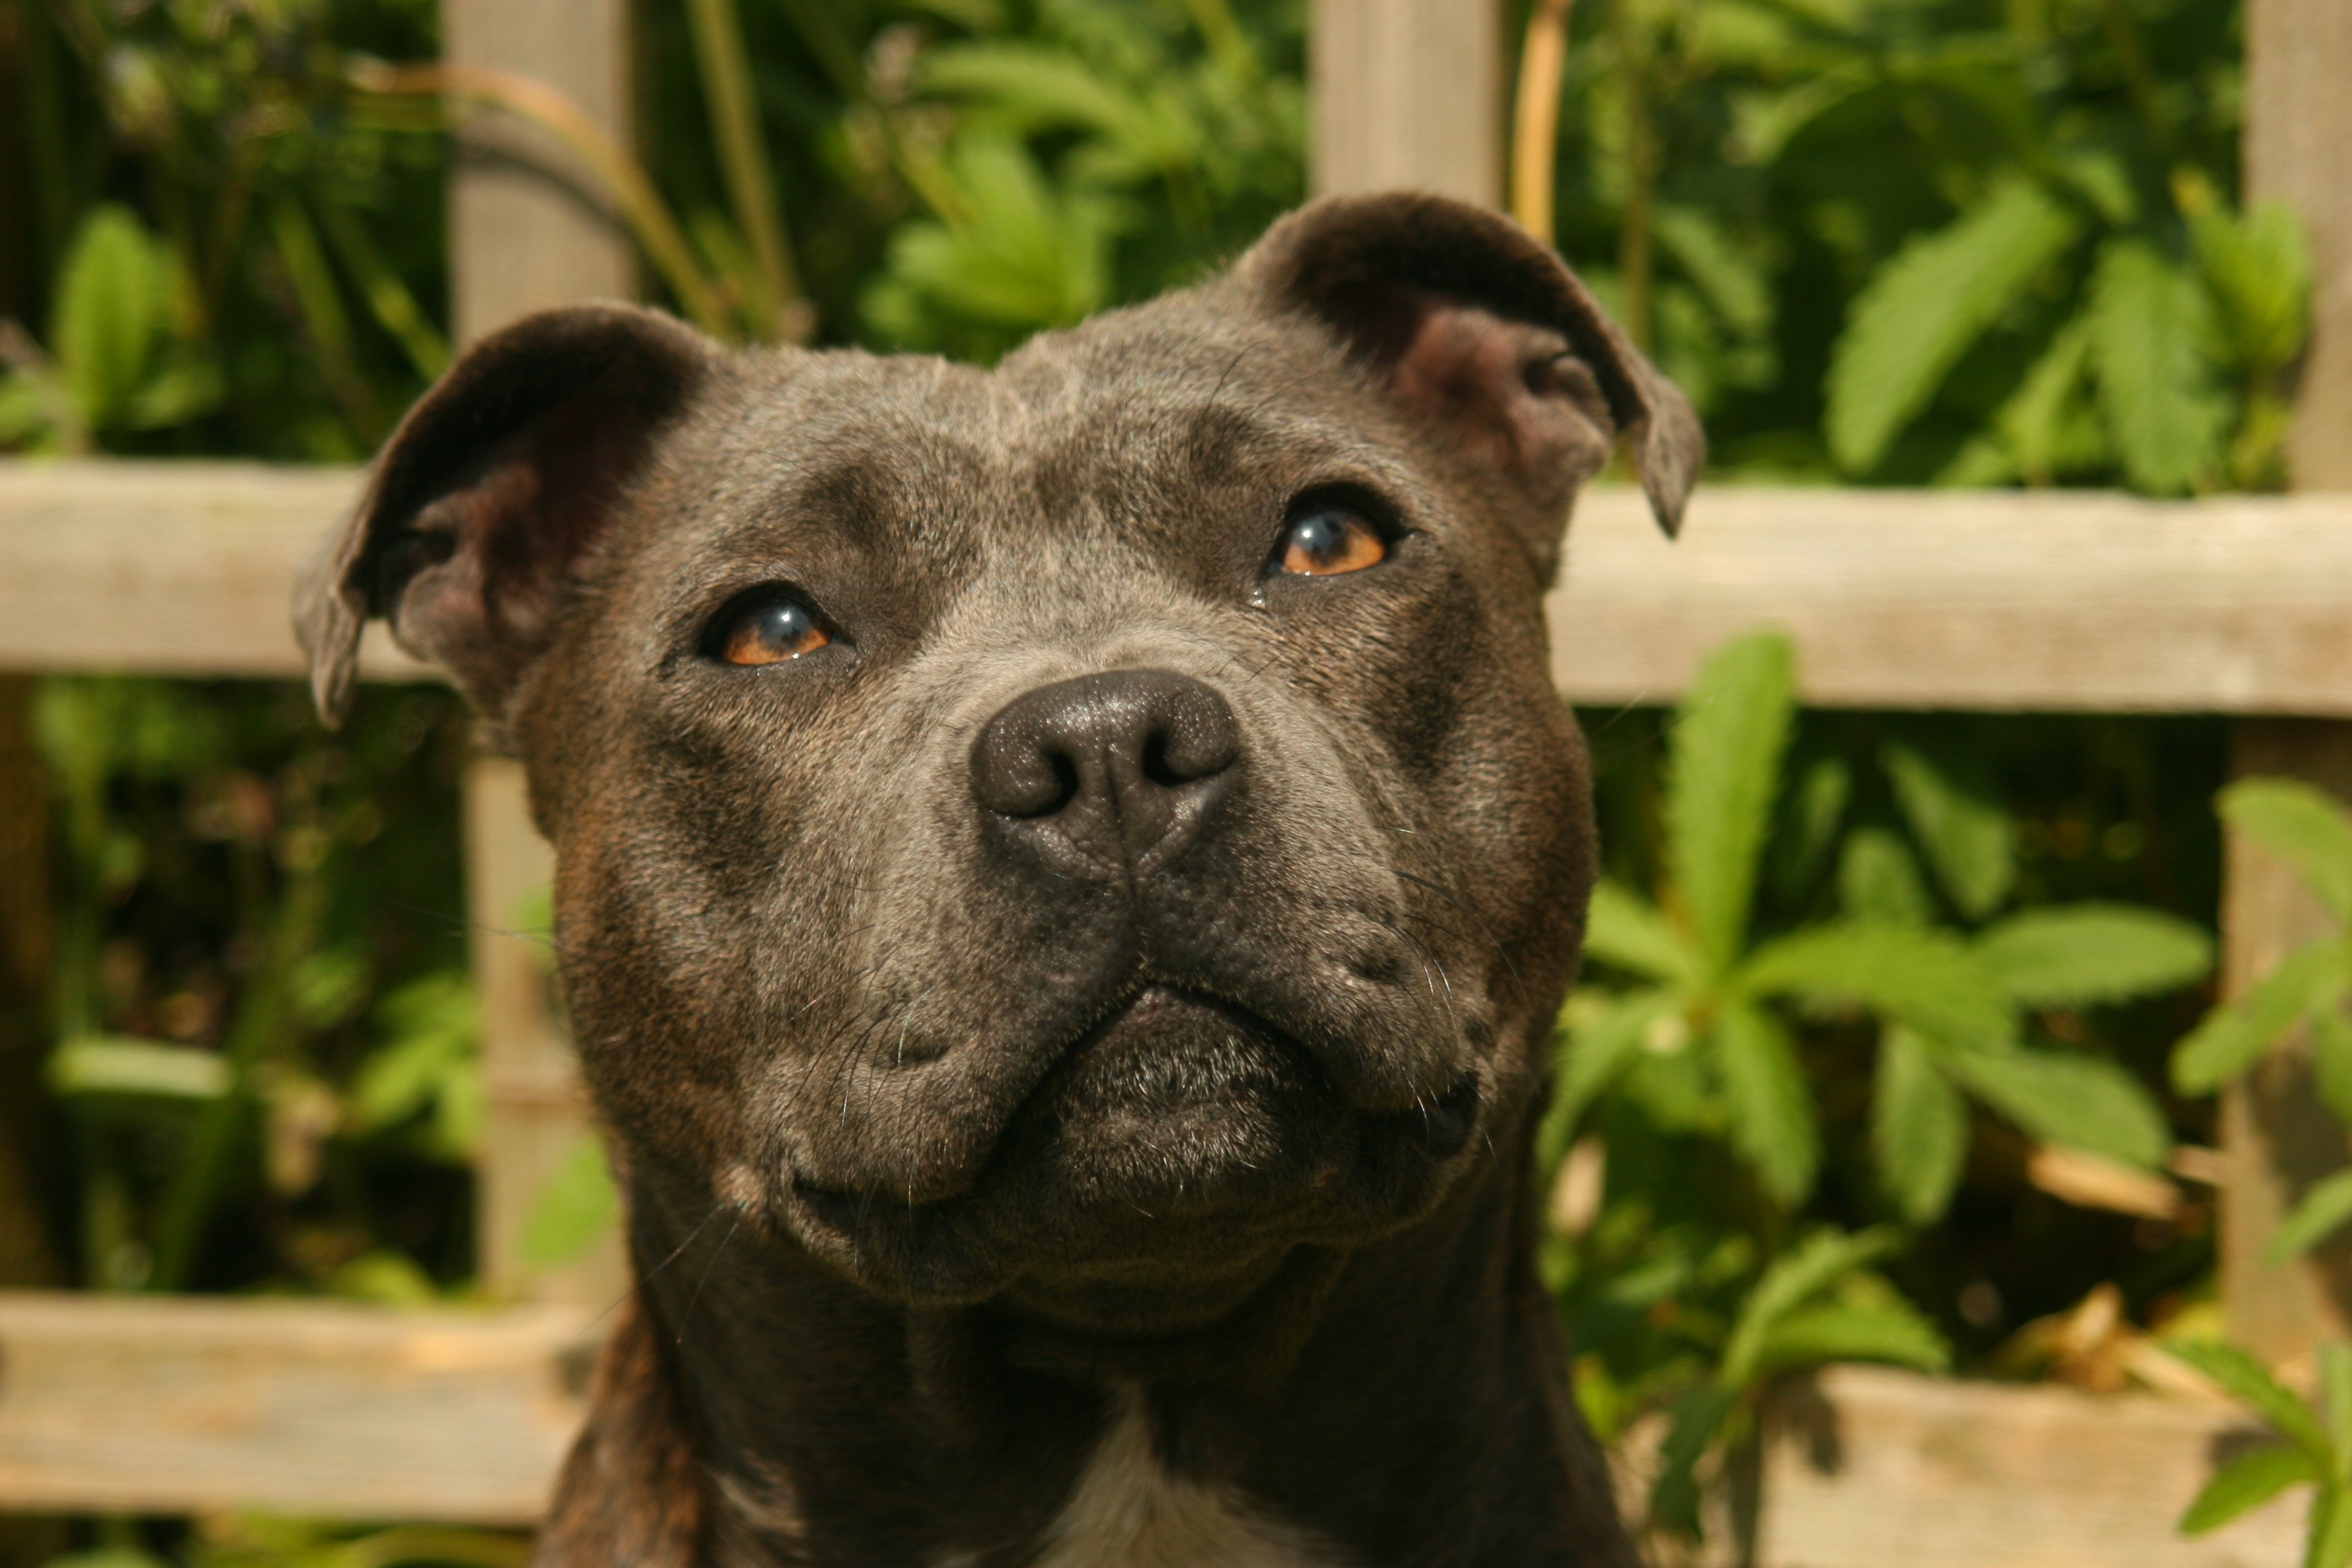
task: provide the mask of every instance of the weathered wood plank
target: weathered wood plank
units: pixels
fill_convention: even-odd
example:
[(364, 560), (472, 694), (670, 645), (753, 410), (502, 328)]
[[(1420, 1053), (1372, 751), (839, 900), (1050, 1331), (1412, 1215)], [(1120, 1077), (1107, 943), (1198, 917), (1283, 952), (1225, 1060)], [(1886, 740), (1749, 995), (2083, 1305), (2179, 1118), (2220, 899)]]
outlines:
[[(469, 118), (458, 133), (450, 207), (451, 307), (454, 336), (462, 346), (530, 311), (586, 300), (628, 298), (635, 293), (635, 251), (609, 201), (552, 136), (503, 112), (487, 111)], [(629, 0), (442, 0), (444, 58), (449, 64), (492, 67), (520, 72), (557, 89), (624, 146), (630, 141)]]
[(2011, 1386), (1937, 1380), (1882, 1368), (1835, 1367), (1777, 1402), (1769, 1423), (1757, 1568), (2282, 1568), (2299, 1560), (2305, 1496), (2299, 1491), (2195, 1542), (2179, 1539), (2172, 1525), (2221, 1458), (2260, 1438), (2259, 1429), (2229, 1407), (2150, 1395), (2100, 1396), (2060, 1386)]
[[(2250, 0), (2246, 8), (2247, 123), (2242, 151), (2249, 195), (2288, 202), (2301, 215), (2314, 248), (2314, 338), (2302, 372), (2288, 454), (2294, 484), (2301, 490), (2352, 491), (2352, 188), (2343, 177), (2343, 149), (2352, 142), (2352, 8), (2336, 0)], [(2280, 1219), (2305, 1190), (2347, 1163), (2346, 1131), (2319, 1100), (2307, 1040), (2298, 1038), (2223, 1092), (2220, 1135), (2233, 1174), (2221, 1193), (2221, 1275), (2223, 1307), (2233, 1335), (2271, 1361), (2298, 1356), (2352, 1328), (2352, 1243), (2342, 1239), (2282, 1265), (2267, 1258)], [(2242, 995), (2293, 949), (2327, 931), (2332, 923), (2290, 868), (2240, 833), (2228, 834), (2223, 918), (2225, 995)], [(2298, 776), (2352, 801), (2352, 723), (2305, 720), (2242, 720), (2233, 740), (2232, 773)]]
[[(1671, 702), (1706, 653), (1727, 636), (1769, 623), (1795, 635), (1805, 700), (1818, 705), (2034, 710), (2172, 711), (2352, 715), (2352, 639), (2343, 630), (2352, 594), (2352, 495), (2156, 503), (2109, 494), (1790, 489), (1703, 486), (1679, 543), (1658, 538), (1636, 494), (1611, 487), (1585, 497), (1572, 528), (1564, 584), (1550, 599), (1556, 679), (1573, 701)], [(0, 463), (0, 668), (126, 668), (191, 674), (293, 675), (300, 666), (286, 621), (286, 587), (298, 563), (357, 495), (357, 473), (208, 463)], [(371, 640), (369, 671), (381, 677), (423, 673), (386, 643)]]
[(1502, 6), (1495, 0), (1314, 0), (1309, 19), (1310, 187), (1316, 195), (1400, 188), (1428, 190), (1489, 205), (1501, 204), (1504, 132)]
[(2241, 498), (2166, 504), (2111, 494), (1790, 489), (1703, 486), (1693, 500), (1681, 542), (1669, 543), (1648, 522), (1637, 496), (1610, 489), (1586, 497), (1570, 529), (1564, 586), (1550, 599), (1555, 681), (1580, 703), (1671, 701), (1707, 651), (1733, 634), (1764, 624), (1793, 635), (1802, 699), (1811, 705), (2003, 710), (2187, 711), (2352, 714), (2352, 637), (2346, 635), (2345, 607), (2352, 603), (2352, 497)]
[[(483, 1002), (483, 1050), (488, 1106), (479, 1198), (479, 1246), (483, 1282), (503, 1299), (601, 1301), (618, 1294), (624, 1271), (617, 1237), (608, 1237), (589, 1256), (562, 1268), (533, 1269), (520, 1250), (546, 1184), (588, 1131), (591, 1120), (551, 983), (538, 953), (510, 932), (518, 901), (546, 882), (553, 859), (528, 817), (520, 767), (488, 756), (471, 763), (466, 784), (469, 908), (476, 925), (472, 964)], [(635, 250), (609, 207), (552, 138), (505, 114), (474, 118), (461, 133), (449, 231), (454, 332), (461, 347), (530, 311), (635, 293)], [(631, 0), (442, 0), (445, 55), (450, 62), (520, 70), (565, 94), (622, 146), (631, 142)]]
[(2352, 181), (2345, 178), (2344, 150), (2352, 146), (2352, 97), (2344, 88), (2352, 79), (2352, 7), (2338, 0), (2248, 0), (2245, 9), (2246, 70), (2243, 153), (2246, 188), (2252, 197), (2284, 199), (2300, 212), (2312, 244), (2314, 337), (2301, 374), (2289, 454), (2295, 486), (2304, 489), (2352, 490)]
[(541, 1513), (554, 1471), (578, 1422), (592, 1331), (586, 1310), (539, 1306), (491, 1314), (402, 1312), (335, 1303), (0, 1292), (0, 1509), (172, 1512), (243, 1507), (330, 1517), (527, 1522)]
[(481, 1164), (478, 1246), (482, 1284), (496, 1299), (609, 1303), (626, 1289), (626, 1267), (617, 1225), (580, 1255), (541, 1267), (526, 1256), (528, 1229), (551, 1183), (590, 1134), (591, 1112), (572, 1047), (562, 1019), (551, 961), (551, 933), (541, 928), (553, 871), (553, 851), (531, 824), (522, 767), (511, 759), (485, 757), (471, 763), (464, 781), (470, 963), (482, 1012), (482, 1060), (486, 1094), (497, 1114), (492, 1131), (497, 1157)]
[[(2298, 1035), (2222, 1094), (2220, 1136), (2229, 1176), (2219, 1191), (2220, 1289), (2231, 1337), (2273, 1363), (2305, 1356), (2322, 1341), (2352, 1334), (2352, 1237), (2342, 1237), (2283, 1264), (2271, 1261), (2269, 1250), (2283, 1216), (2311, 1187), (2345, 1165), (2351, 1152), (2345, 1129), (2322, 1100), (2307, 1037)], [(2241, 832), (2225, 834), (2222, 994), (2241, 997), (2294, 950), (2333, 931), (2336, 923), (2293, 868)], [(2233, 777), (2289, 776), (2310, 782), (2352, 805), (2352, 723), (2329, 720), (2251, 719), (2239, 721), (2232, 738), (2231, 765)]]
[[(526, 1522), (537, 1517), (580, 1410), (579, 1393), (600, 1325), (586, 1310), (542, 1306), (481, 1313), (407, 1312), (328, 1302), (0, 1292), (0, 1508), (173, 1512), (241, 1506), (341, 1517)], [(1953, 1383), (1878, 1369), (1845, 1366), (1781, 1396), (1769, 1417), (1758, 1563), (1767, 1568), (2254, 1568), (2294, 1562), (2301, 1503), (2290, 1498), (2197, 1543), (2179, 1541), (2170, 1526), (2213, 1465), (2257, 1433), (2231, 1408), (2151, 1395), (2102, 1397), (2058, 1387)]]
[[(302, 667), (289, 623), (294, 572), (307, 554), (356, 503), (362, 479), (356, 469), (216, 462), (48, 462), (0, 458), (0, 668), (58, 670), (121, 670), (178, 675), (290, 676)], [(363, 645), (362, 668), (375, 678), (414, 678), (427, 672), (392, 646), (379, 626)]]

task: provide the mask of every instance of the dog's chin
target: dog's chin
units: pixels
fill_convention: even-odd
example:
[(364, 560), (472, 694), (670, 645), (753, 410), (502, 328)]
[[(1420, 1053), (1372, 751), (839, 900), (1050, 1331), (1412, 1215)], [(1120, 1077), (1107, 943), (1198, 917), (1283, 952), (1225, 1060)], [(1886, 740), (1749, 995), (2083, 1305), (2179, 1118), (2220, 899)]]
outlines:
[(940, 1305), (993, 1299), (1051, 1304), (1125, 1332), (1194, 1327), (1255, 1290), (1298, 1247), (1355, 1246), (1409, 1224), (1435, 1206), (1464, 1159), (1485, 1099), (1477, 1073), (1466, 1071), (1449, 1090), (1405, 1111), (1368, 1112), (1344, 1104), (1304, 1047), (1260, 1018), (1210, 998), (1157, 986), (1146, 990), (1073, 1047), (1018, 1110), (971, 1187), (953, 1197), (922, 1204), (797, 1179), (784, 1206), (799, 1240), (872, 1289), (911, 1305)]

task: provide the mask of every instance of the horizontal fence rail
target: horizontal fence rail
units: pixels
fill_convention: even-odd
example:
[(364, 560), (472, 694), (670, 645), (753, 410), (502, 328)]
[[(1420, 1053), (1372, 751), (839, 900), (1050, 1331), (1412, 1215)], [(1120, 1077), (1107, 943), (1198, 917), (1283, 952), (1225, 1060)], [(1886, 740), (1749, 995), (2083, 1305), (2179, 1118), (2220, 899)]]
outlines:
[[(599, 1329), (589, 1310), (541, 1306), (481, 1312), (400, 1310), (344, 1303), (0, 1292), (0, 1494), (12, 1507), (182, 1513), (240, 1506), (331, 1517), (528, 1524), (543, 1510), (563, 1448), (582, 1416), (584, 1380)], [(1756, 1568), (2243, 1568), (2294, 1562), (2304, 1500), (2289, 1496), (2199, 1542), (2179, 1539), (2171, 1525), (2219, 1458), (2263, 1439), (2259, 1429), (2228, 1405), (2146, 1394), (2101, 1396), (2065, 1387), (1957, 1384), (1885, 1369), (1842, 1366), (1788, 1387), (1768, 1407)], [(1716, 1542), (1710, 1563), (1728, 1562), (1728, 1542)]]
[(168, 1513), (242, 1508), (332, 1517), (526, 1524), (543, 1511), (556, 1468), (579, 1424), (596, 1342), (591, 1309), (536, 1305), (484, 1312), (399, 1310), (339, 1302), (0, 1291), (0, 1498), (9, 1509)]
[[(1555, 680), (1578, 703), (1669, 702), (1708, 651), (1732, 634), (1778, 625), (1795, 637), (1802, 700), (1822, 706), (2029, 710), (2165, 711), (2352, 716), (2352, 494), (2158, 502), (2098, 492), (2002, 493), (1713, 487), (1700, 488), (1678, 543), (1659, 536), (1633, 491), (1605, 488), (1584, 497), (1571, 528), (1563, 585), (1549, 598)], [(0, 463), (0, 668), (289, 677), (301, 667), (287, 622), (289, 585), (299, 563), (358, 497), (358, 472), (220, 463)], [(362, 658), (367, 674), (397, 679), (425, 673), (373, 628)]]

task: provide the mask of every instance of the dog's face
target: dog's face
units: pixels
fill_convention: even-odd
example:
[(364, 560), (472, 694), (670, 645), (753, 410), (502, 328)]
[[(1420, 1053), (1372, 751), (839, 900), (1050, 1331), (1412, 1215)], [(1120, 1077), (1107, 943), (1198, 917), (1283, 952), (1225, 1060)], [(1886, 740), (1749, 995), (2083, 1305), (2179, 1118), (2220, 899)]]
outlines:
[(558, 945), (583, 1065), (636, 1183), (774, 1228), (885, 1297), (919, 1304), (1006, 1296), (1080, 1323), (1150, 1329), (1215, 1315), (1253, 1289), (1302, 1244), (1349, 1245), (1412, 1222), (1525, 1107), (1546, 1022), (1569, 976), (1591, 869), (1581, 746), (1546, 680), (1539, 606), (1572, 493), (1628, 437), (1664, 521), (1677, 514), (1698, 447), (1686, 407), (1606, 325), (1557, 260), (1499, 218), (1434, 198), (1373, 198), (1310, 207), (1204, 287), (1034, 342), (990, 373), (918, 359), (782, 352), (730, 358), (667, 318), (607, 307), (537, 317), (478, 348), (412, 416), (383, 458), (372, 497), (308, 590), (304, 624), (331, 708), (368, 613), (450, 671), (530, 766), (536, 808), (558, 849)]

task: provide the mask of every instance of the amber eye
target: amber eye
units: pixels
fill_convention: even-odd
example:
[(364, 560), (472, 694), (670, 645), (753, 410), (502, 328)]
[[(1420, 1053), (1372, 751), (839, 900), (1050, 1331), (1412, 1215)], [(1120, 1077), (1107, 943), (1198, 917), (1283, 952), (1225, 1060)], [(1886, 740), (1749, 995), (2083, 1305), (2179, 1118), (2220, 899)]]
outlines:
[(734, 608), (722, 616), (714, 642), (719, 658), (728, 663), (744, 666), (768, 665), (795, 658), (825, 647), (835, 640), (834, 630), (818, 611), (797, 596), (780, 592), (761, 596)]
[(1280, 542), (1279, 560), (1280, 569), (1290, 574), (1321, 575), (1357, 572), (1379, 563), (1387, 557), (1388, 545), (1370, 521), (1342, 505), (1317, 501), (1293, 515)]

